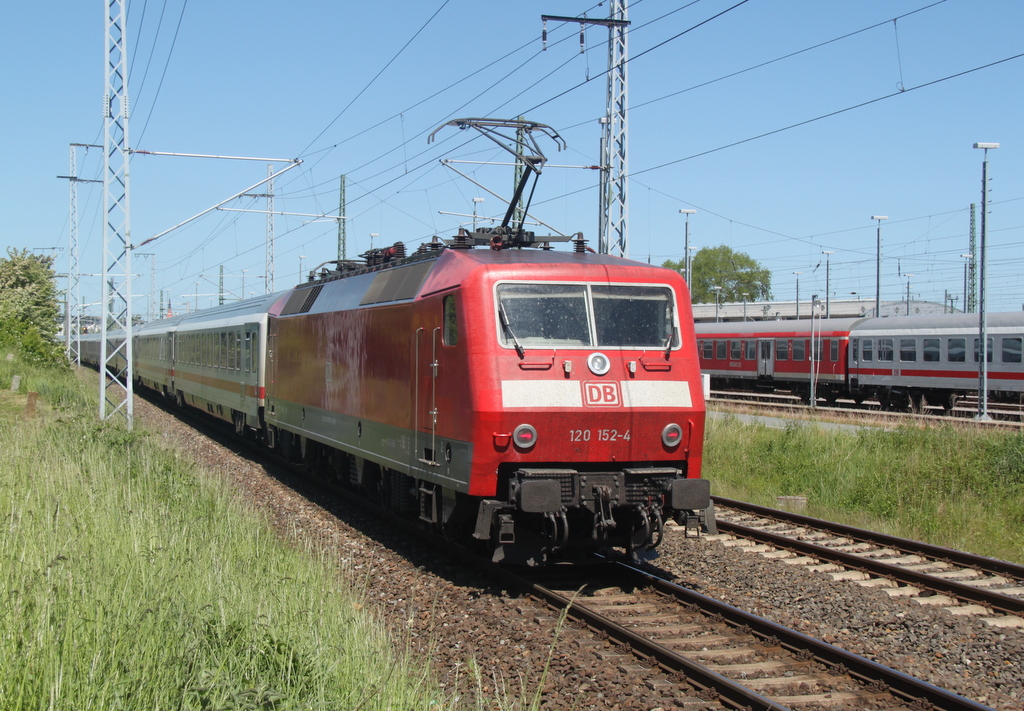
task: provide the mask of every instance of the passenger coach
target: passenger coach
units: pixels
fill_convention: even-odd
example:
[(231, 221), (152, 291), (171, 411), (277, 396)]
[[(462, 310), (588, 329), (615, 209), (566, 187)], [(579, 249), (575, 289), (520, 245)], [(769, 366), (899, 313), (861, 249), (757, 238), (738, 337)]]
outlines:
[[(878, 400), (884, 409), (910, 409), (920, 412), (930, 405), (950, 411), (962, 397), (978, 391), (980, 345), (978, 316), (973, 314), (942, 314), (926, 316), (696, 324), (702, 372), (710, 374), (714, 388), (786, 389), (809, 401), (813, 381), (815, 397), (831, 402), (839, 398)], [(993, 313), (987, 316), (987, 380), (990, 397), (998, 401), (1020, 403), (1024, 389), (1024, 365), (1021, 361), (1024, 341), (1024, 313)]]

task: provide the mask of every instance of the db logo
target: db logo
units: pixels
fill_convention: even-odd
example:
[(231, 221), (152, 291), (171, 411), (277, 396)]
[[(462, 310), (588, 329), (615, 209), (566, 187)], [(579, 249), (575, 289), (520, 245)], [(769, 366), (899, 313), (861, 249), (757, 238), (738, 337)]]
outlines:
[(584, 395), (584, 401), (587, 406), (617, 406), (621, 405), (621, 401), (619, 385), (617, 382), (588, 381), (583, 383)]

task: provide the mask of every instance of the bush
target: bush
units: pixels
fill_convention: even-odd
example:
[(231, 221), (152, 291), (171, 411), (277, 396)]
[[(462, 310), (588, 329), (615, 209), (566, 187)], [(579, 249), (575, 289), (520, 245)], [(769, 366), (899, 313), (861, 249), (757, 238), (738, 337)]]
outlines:
[(37, 327), (29, 323), (9, 318), (0, 318), (0, 347), (16, 352), (20, 359), (26, 362), (38, 365), (63, 368), (68, 366), (63, 348), (60, 343), (44, 338)]

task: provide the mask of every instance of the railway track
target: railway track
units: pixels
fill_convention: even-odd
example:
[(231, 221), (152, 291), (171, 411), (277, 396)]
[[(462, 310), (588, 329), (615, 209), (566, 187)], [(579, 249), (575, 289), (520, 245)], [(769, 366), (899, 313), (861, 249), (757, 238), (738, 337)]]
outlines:
[(864, 586), (881, 588), (890, 595), (912, 598), (920, 604), (943, 607), (954, 615), (975, 615), (991, 626), (1024, 628), (1024, 566), (812, 518), (796, 513), (715, 497), (718, 537), (726, 546), (736, 546), (829, 575), (836, 580), (848, 580)]
[(502, 570), (507, 579), (556, 610), (567, 610), (568, 617), (619, 643), (612, 651), (598, 649), (596, 653), (624, 673), (646, 671), (652, 706), (697, 707), (717, 699), (724, 708), (771, 709), (804, 708), (848, 708), (978, 710), (988, 707), (803, 634), (738, 609), (625, 564), (615, 562), (600, 570), (544, 570), (521, 577)]
[(954, 421), (960, 423), (972, 422), (980, 427), (1018, 429), (1024, 422), (1024, 407), (1001, 404), (990, 405), (988, 411), (992, 419), (984, 421), (973, 420), (977, 413), (976, 398), (965, 398), (948, 414), (940, 407), (929, 406), (921, 413), (883, 409), (878, 401), (868, 400), (858, 403), (852, 400), (838, 400), (831, 404), (819, 401), (813, 409), (797, 395), (788, 393), (712, 390), (709, 402), (726, 405), (744, 405), (786, 412), (800, 412), (838, 415), (847, 418), (856, 413), (862, 413), (873, 418), (882, 417), (891, 422), (932, 421), (937, 423)]

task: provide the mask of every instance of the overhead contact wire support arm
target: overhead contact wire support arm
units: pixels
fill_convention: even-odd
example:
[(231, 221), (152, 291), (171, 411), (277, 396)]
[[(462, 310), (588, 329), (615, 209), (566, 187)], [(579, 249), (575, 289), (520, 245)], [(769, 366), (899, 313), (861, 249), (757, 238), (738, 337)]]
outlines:
[[(526, 168), (516, 187), (514, 196), (510, 201), (501, 228), (507, 228), (512, 219), (531, 173), (536, 177), (541, 174), (543, 166), (547, 161), (532, 131), (540, 131), (553, 140), (560, 151), (566, 147), (566, 143), (556, 131), (547, 125), (521, 119), (509, 120), (478, 118), (454, 119), (437, 129), (428, 136), (428, 143), (432, 142), (437, 132), (445, 126), (454, 126), (460, 129), (473, 128), (516, 157)], [(517, 130), (517, 134), (511, 138), (494, 129), (508, 128)], [(527, 155), (520, 147), (528, 142), (533, 151), (533, 155)], [(524, 216), (528, 210), (529, 203), (523, 209)], [(522, 230), (522, 223), (517, 229)], [(524, 133), (527, 140), (523, 141)]]

